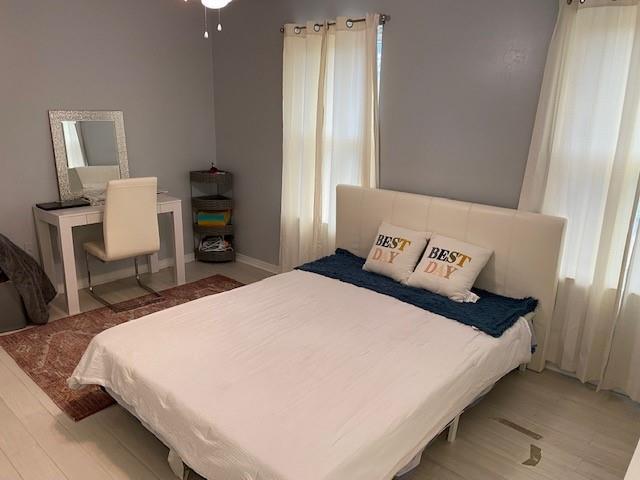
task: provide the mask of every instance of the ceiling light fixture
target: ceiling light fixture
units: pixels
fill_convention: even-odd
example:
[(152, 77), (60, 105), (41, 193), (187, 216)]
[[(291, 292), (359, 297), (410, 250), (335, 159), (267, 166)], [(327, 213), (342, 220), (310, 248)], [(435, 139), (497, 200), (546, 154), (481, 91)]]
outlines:
[(207, 16), (207, 10), (205, 7), (204, 12), (204, 35), (203, 35), (205, 39), (208, 39), (209, 37)]
[[(207, 21), (207, 9), (213, 9), (218, 10), (218, 20), (217, 31), (220, 32), (223, 30), (221, 22), (221, 9), (227, 6), (233, 0), (201, 0), (201, 3), (205, 8), (204, 35), (203, 35), (205, 39), (209, 39), (209, 35)], [(184, 0), (185, 4), (189, 0)]]
[(201, 0), (201, 3), (206, 7), (212, 9), (219, 9), (223, 8), (228, 5), (231, 1), (232, 0)]

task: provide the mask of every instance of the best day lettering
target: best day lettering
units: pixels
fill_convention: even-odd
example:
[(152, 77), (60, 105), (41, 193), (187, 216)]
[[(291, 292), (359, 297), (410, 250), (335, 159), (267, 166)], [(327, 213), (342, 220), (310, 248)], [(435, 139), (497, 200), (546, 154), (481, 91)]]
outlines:
[(433, 247), (427, 257), (434, 260), (429, 261), (424, 271), (426, 273), (436, 275), (444, 278), (449, 279), (452, 274), (464, 267), (465, 263), (473, 261), (471, 257), (460, 252)]
[(383, 235), (379, 235), (375, 244), (377, 246), (373, 252), (372, 259), (378, 261), (393, 264), (394, 260), (402, 253), (407, 246), (411, 245), (412, 241), (402, 238)]

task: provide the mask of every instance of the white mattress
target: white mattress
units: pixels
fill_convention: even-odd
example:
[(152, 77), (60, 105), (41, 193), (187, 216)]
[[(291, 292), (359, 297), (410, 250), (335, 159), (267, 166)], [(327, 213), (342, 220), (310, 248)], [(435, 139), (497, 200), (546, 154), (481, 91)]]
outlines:
[(193, 469), (211, 480), (380, 480), (392, 478), (477, 395), (515, 367), (530, 360), (530, 328), (523, 318), (498, 340), (463, 325), (383, 295), (308, 272), (294, 271), (225, 293), (197, 300), (111, 328), (94, 338), (68, 383), (73, 389), (85, 384), (101, 384), (115, 393)]

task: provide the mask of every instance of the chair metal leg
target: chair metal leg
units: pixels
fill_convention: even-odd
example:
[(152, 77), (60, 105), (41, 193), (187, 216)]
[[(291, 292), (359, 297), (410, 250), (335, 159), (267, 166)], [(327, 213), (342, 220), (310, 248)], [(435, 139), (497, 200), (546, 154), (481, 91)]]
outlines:
[[(90, 257), (89, 253), (85, 251), (87, 272), (89, 287), (89, 292), (92, 297), (105, 306), (109, 308), (116, 313), (122, 312), (124, 310), (109, 302), (96, 293), (92, 284), (89, 257)], [(137, 257), (134, 257), (135, 273), (135, 278), (139, 287), (159, 298), (163, 296), (160, 293), (154, 290), (150, 287), (142, 283), (140, 277)]]
[(157, 297), (162, 297), (162, 295), (147, 285), (143, 284), (140, 278), (139, 269), (137, 258), (138, 257), (134, 257), (135, 272), (135, 276), (137, 284), (143, 289)]
[(89, 254), (86, 250), (85, 253), (86, 265), (89, 288), (90, 291), (93, 291), (92, 283), (91, 278), (91, 274), (89, 260)]
[(119, 311), (114, 307), (114, 305), (109, 302), (95, 293), (92, 283), (90, 267), (90, 263), (89, 259), (90, 257), (89, 252), (85, 251), (86, 262), (89, 290), (90, 295), (96, 300), (105, 306), (110, 308), (115, 312)]

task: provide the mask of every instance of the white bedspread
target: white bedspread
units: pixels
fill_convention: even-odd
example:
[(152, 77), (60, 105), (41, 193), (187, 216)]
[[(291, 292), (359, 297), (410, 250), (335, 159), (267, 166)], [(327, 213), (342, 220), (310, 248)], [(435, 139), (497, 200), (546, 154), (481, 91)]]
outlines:
[(85, 384), (99, 384), (113, 391), (192, 468), (210, 480), (389, 480), (477, 395), (517, 365), (530, 361), (530, 328), (523, 318), (498, 340), (464, 325), (382, 295), (312, 273), (294, 271), (251, 285), (168, 309), (110, 329), (95, 337), (68, 383), (73, 389)]

